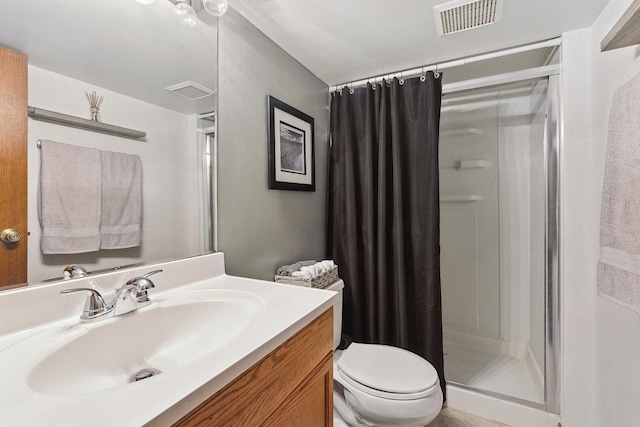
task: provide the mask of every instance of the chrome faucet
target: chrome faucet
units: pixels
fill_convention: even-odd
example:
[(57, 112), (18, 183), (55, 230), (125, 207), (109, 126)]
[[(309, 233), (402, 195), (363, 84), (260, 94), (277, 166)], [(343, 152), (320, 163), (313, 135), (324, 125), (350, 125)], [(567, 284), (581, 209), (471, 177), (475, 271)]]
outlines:
[(86, 270), (81, 266), (77, 265), (69, 265), (64, 269), (63, 274), (63, 280), (86, 277), (88, 274)]
[(148, 290), (155, 287), (154, 283), (147, 277), (161, 272), (164, 270), (154, 270), (140, 277), (136, 277), (127, 281), (126, 284), (116, 290), (116, 294), (114, 298), (110, 303), (106, 303), (100, 292), (91, 288), (74, 288), (61, 291), (60, 294), (65, 294), (79, 292), (89, 292), (81, 317), (81, 321), (90, 321), (117, 316), (131, 312), (150, 304), (151, 300), (149, 299)]

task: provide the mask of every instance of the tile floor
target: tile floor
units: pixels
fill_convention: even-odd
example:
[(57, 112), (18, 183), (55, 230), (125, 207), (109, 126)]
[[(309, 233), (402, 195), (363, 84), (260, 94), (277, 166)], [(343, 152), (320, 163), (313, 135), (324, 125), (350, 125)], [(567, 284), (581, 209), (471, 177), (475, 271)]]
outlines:
[(437, 418), (428, 425), (428, 427), (511, 427), (509, 425), (485, 419), (460, 411), (448, 408), (443, 408)]

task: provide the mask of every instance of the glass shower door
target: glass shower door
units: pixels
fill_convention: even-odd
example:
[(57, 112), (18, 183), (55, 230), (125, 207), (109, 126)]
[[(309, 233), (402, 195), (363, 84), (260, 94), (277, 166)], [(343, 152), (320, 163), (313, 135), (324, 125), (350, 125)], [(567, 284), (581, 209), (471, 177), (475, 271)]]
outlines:
[(442, 299), (446, 378), (450, 382), (536, 404), (545, 404), (546, 247), (547, 225), (547, 177), (545, 135), (548, 79), (443, 95), (440, 147), (441, 249)]

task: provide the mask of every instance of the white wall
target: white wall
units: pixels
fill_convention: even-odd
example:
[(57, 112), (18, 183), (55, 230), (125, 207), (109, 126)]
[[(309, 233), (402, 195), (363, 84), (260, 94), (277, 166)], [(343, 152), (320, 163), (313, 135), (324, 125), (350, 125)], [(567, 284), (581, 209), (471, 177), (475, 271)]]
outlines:
[(562, 93), (563, 135), (561, 151), (561, 260), (562, 326), (562, 388), (563, 402), (561, 411), (567, 427), (576, 426), (594, 426), (594, 406), (596, 402), (593, 386), (593, 306), (595, 295), (595, 271), (597, 259), (597, 225), (599, 188), (600, 184), (593, 170), (600, 161), (593, 156), (589, 111), (591, 100), (591, 64), (589, 40), (590, 31), (586, 29), (564, 34), (562, 50)]
[[(61, 276), (64, 267), (72, 263), (84, 265), (89, 271), (154, 260), (194, 255), (200, 252), (198, 223), (195, 130), (193, 118), (36, 67), (29, 65), (29, 105), (75, 116), (89, 118), (85, 91), (96, 91), (104, 97), (100, 116), (103, 122), (148, 132), (145, 140), (133, 140), (29, 119), (28, 156), (29, 238), (28, 279), (30, 283)], [(35, 143), (38, 139), (48, 139), (65, 143), (139, 155), (143, 166), (143, 235), (141, 248), (113, 250), (74, 255), (41, 255), (39, 242), (41, 231), (37, 215), (36, 200), (40, 155)]]
[[(599, 297), (594, 297), (593, 315), (594, 335), (594, 367), (595, 372), (594, 385), (597, 401), (596, 425), (638, 425), (640, 421), (640, 406), (638, 402), (640, 395), (640, 316), (633, 312)], [(597, 200), (593, 200), (593, 208), (599, 215), (599, 205), (602, 182), (610, 104), (615, 90), (640, 72), (639, 46), (635, 46), (603, 53), (599, 53), (600, 42), (632, 2), (630, 0), (611, 0), (607, 7), (593, 25), (591, 33), (592, 97), (592, 140), (594, 164), (592, 171), (599, 185), (594, 185), (592, 194)], [(595, 296), (595, 281), (591, 280), (589, 288), (591, 294)], [(592, 279), (595, 275), (595, 265), (590, 264)], [(597, 237), (597, 227), (590, 235)], [(598, 242), (594, 239), (590, 244), (595, 246)]]
[(599, 218), (609, 111), (614, 91), (640, 71), (637, 46), (604, 53), (600, 53), (599, 44), (602, 39), (628, 7), (632, 0), (611, 0), (591, 28), (568, 33), (563, 36), (563, 58), (564, 136), (562, 157), (563, 295), (563, 382), (564, 392), (563, 423), (564, 427), (581, 426), (637, 426), (640, 419), (640, 370), (637, 365), (640, 358), (640, 316), (596, 295), (596, 269), (599, 252)]

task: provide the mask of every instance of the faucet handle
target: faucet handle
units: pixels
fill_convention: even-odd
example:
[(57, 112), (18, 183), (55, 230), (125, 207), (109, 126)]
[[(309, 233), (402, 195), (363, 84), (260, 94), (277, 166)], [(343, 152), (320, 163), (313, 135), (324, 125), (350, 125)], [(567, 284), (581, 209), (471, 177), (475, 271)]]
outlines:
[(148, 277), (161, 272), (164, 270), (158, 269), (160, 270), (155, 270), (145, 274), (140, 277), (135, 277), (127, 281), (125, 285), (135, 285), (140, 291), (144, 291), (155, 287), (155, 285)]
[(81, 266), (77, 265), (69, 265), (64, 269), (63, 274), (63, 279), (66, 280), (75, 278), (79, 278), (86, 277), (88, 274), (86, 270)]
[(150, 304), (150, 302), (147, 290), (153, 288), (155, 288), (155, 284), (148, 278), (155, 274), (162, 272), (162, 269), (149, 272), (140, 277), (135, 277), (126, 282), (125, 286), (135, 286), (137, 289), (136, 299), (138, 303)]
[(66, 294), (84, 291), (85, 292), (91, 292), (87, 297), (82, 315), (81, 316), (81, 320), (91, 320), (102, 315), (107, 313), (111, 310), (105, 302), (101, 294), (97, 290), (90, 288), (73, 288), (61, 291), (60, 294)]
[(142, 276), (142, 277), (147, 278), (155, 274), (163, 272), (163, 270), (162, 269), (158, 269), (147, 273)]

